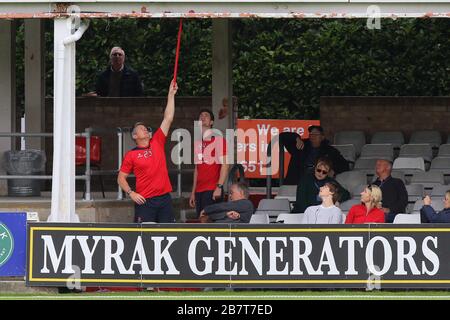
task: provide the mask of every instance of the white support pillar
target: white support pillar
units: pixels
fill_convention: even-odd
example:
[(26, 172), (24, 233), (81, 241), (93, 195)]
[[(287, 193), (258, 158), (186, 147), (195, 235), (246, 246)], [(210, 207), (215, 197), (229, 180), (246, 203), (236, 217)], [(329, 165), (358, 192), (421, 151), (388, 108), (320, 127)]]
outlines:
[[(233, 128), (233, 119), (232, 88), (232, 48), (231, 25), (231, 21), (227, 19), (213, 19), (212, 30), (212, 107), (215, 118), (214, 127), (223, 131), (228, 128)], [(227, 111), (224, 118), (220, 119), (225, 110)], [(229, 106), (225, 109), (225, 105)]]
[(79, 222), (79, 218), (75, 211), (75, 70), (75, 43), (81, 36), (88, 27), (82, 24), (74, 34), (71, 33), (71, 18), (65, 19), (54, 19), (54, 141), (52, 192), (52, 199), (51, 214), (48, 221), (53, 222)]
[[(0, 132), (16, 132), (16, 110), (15, 101), (16, 91), (15, 68), (15, 45), (16, 29), (14, 21), (0, 19), (0, 75), (1, 79), (0, 84)], [(14, 149), (15, 143), (15, 138), (0, 138), (0, 161), (3, 161), (3, 156), (5, 151)], [(7, 195), (7, 184), (6, 180), (0, 180), (0, 195)], [(5, 174), (3, 167), (0, 165), (0, 174)]]
[[(45, 77), (44, 54), (45, 54), (44, 31), (44, 24), (43, 19), (25, 19), (25, 76), (24, 80), (25, 94), (25, 103), (26, 133), (39, 133), (45, 131)], [(44, 144), (45, 139), (41, 138), (26, 138), (26, 149), (45, 149)]]

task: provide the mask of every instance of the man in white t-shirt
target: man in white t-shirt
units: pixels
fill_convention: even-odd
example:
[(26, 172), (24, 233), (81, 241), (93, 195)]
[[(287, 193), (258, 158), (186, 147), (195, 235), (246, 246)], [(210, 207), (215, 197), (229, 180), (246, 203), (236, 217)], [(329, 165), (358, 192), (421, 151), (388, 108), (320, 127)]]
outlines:
[(322, 204), (315, 206), (311, 206), (306, 209), (304, 214), (303, 223), (306, 224), (343, 224), (343, 214), (340, 208), (336, 207), (335, 204), (339, 198), (337, 185), (332, 182), (329, 182), (320, 188), (319, 196), (322, 200)]

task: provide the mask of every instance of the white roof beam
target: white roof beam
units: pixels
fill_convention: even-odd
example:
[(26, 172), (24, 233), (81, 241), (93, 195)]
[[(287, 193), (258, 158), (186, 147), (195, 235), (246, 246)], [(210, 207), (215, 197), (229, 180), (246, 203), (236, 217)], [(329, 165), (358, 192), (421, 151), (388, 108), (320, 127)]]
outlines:
[(67, 2), (63, 1), (59, 2), (39, 0), (2, 0), (0, 4), (0, 18), (54, 18), (65, 14), (68, 5), (76, 5), (80, 7), (82, 17), (101, 18), (133, 17), (140, 18), (175, 18), (179, 17), (192, 18), (252, 18), (256, 17), (265, 18), (364, 18), (371, 17), (373, 13), (367, 8), (372, 5), (380, 6), (380, 17), (385, 18), (403, 18), (426, 17), (450, 18), (450, 0), (417, 0), (413, 1), (397, 0), (372, 1), (366, 0), (338, 0), (316, 1), (295, 1), (291, 0), (275, 1), (256, 0), (243, 2), (235, 0), (221, 1), (214, 0), (200, 1), (183, 1), (179, 0), (167, 1), (141, 1), (125, 0), (121, 1), (103, 0), (91, 0)]

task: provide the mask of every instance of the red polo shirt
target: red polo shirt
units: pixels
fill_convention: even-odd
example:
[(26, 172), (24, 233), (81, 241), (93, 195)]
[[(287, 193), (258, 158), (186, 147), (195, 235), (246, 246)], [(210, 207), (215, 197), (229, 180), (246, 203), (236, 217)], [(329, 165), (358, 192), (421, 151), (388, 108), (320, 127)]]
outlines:
[(220, 158), (226, 155), (226, 140), (221, 137), (212, 137), (211, 140), (206, 140), (195, 142), (194, 147), (194, 154), (197, 171), (197, 182), (195, 192), (211, 191), (215, 189), (220, 177), (220, 172), (222, 164), (220, 162)]
[(361, 204), (352, 206), (346, 218), (345, 224), (353, 224), (376, 223), (385, 223), (385, 216), (384, 212), (380, 209), (376, 208), (372, 208), (368, 213), (365, 204)]
[(149, 142), (148, 147), (144, 148), (137, 147), (131, 150), (125, 155), (120, 171), (128, 174), (133, 173), (136, 177), (136, 192), (143, 196), (145, 198), (150, 198), (166, 194), (172, 191), (172, 189), (168, 174), (165, 152), (164, 148), (166, 137), (160, 128), (158, 128)]

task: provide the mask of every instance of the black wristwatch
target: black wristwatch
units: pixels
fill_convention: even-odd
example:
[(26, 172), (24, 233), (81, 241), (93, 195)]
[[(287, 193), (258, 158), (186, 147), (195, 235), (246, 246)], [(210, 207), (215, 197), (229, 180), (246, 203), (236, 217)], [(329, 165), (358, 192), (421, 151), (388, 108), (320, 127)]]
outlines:
[(216, 186), (221, 189), (223, 189), (223, 185), (221, 184), (217, 184)]

